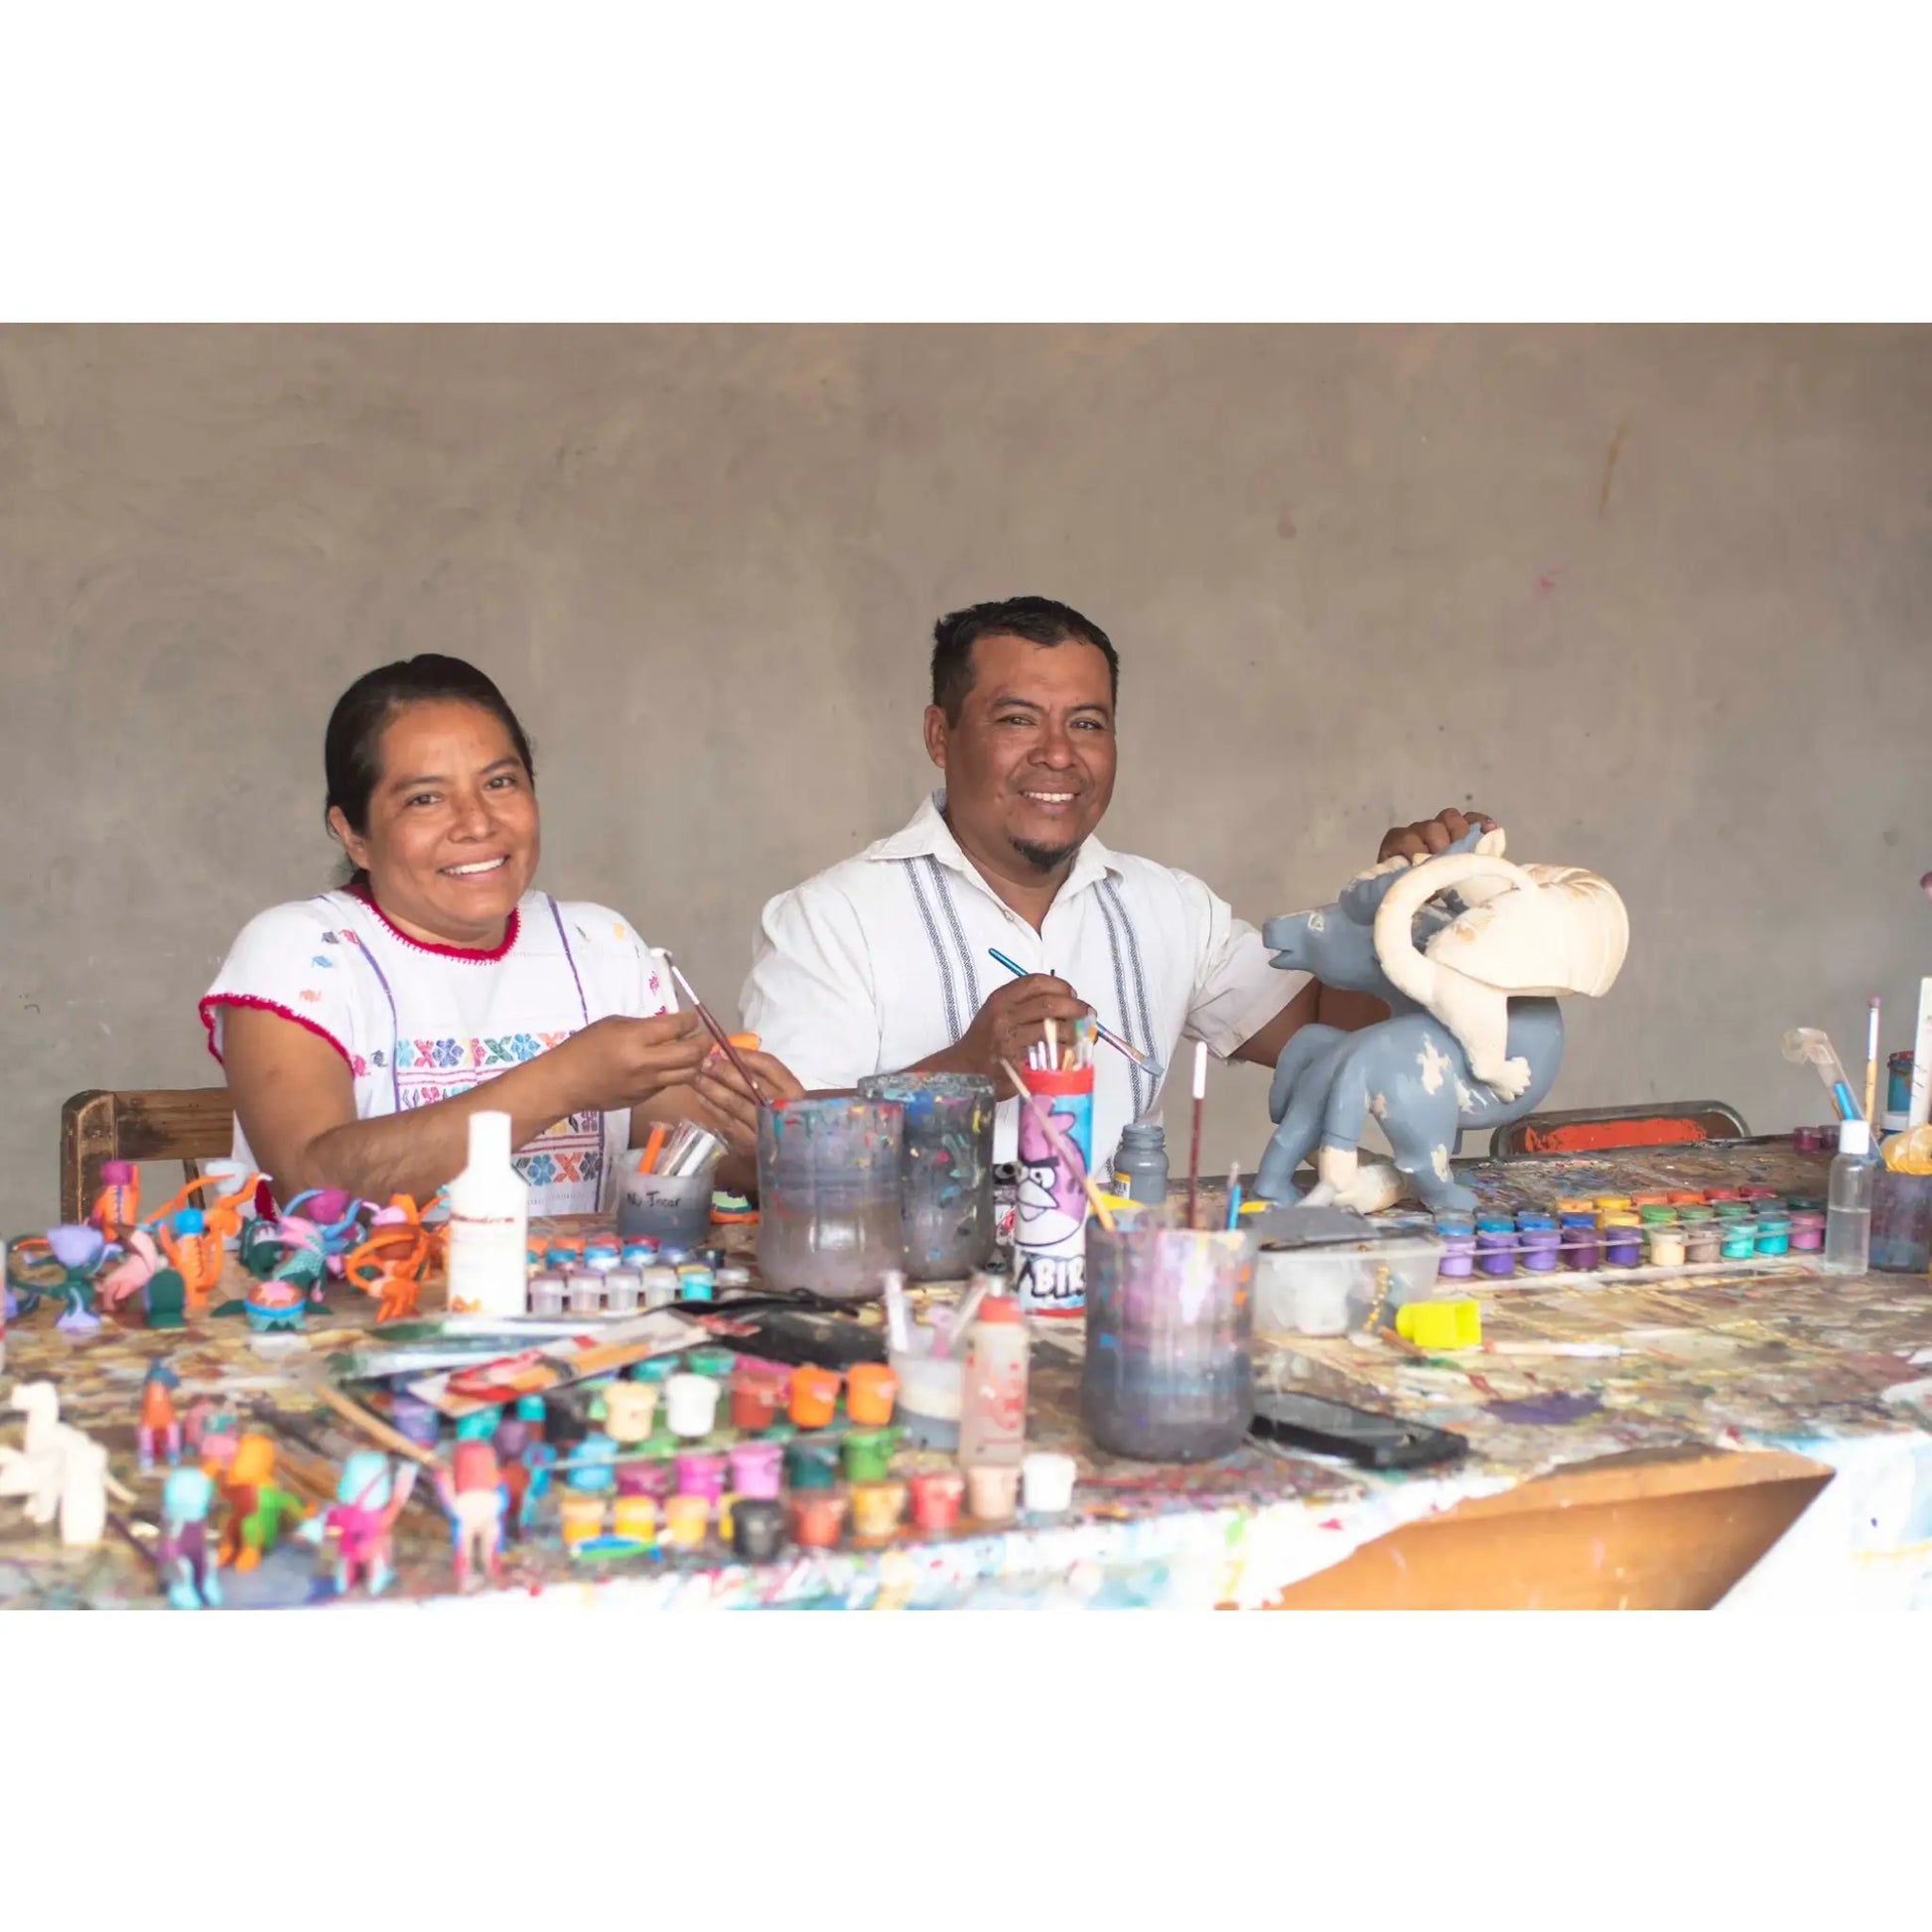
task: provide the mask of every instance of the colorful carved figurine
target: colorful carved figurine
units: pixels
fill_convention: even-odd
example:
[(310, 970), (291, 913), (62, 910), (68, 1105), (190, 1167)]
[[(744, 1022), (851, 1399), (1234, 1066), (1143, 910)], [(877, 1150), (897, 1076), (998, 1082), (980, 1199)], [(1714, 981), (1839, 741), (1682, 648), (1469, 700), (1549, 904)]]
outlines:
[(160, 1229), (159, 1240), (171, 1264), (183, 1277), (189, 1310), (198, 1313), (205, 1309), (209, 1292), (220, 1282), (225, 1254), (220, 1236), (209, 1228), (203, 1210), (191, 1207), (179, 1210)]
[(40, 1527), (60, 1519), (61, 1542), (68, 1547), (86, 1547), (98, 1543), (104, 1530), (106, 1493), (130, 1504), (136, 1499), (108, 1474), (106, 1450), (79, 1431), (60, 1421), (58, 1391), (50, 1381), (16, 1384), (9, 1399), (11, 1408), (26, 1418), (22, 1448), (0, 1447), (0, 1496), (24, 1497), (27, 1520)]
[(103, 1185), (92, 1206), (88, 1219), (105, 1240), (121, 1244), (140, 1222), (139, 1206), (140, 1194), (138, 1172), (133, 1162), (111, 1160), (103, 1163), (101, 1173)]
[[(283, 1218), (297, 1220), (302, 1227), (313, 1231), (313, 1238), (320, 1250), (320, 1270), (309, 1285), (313, 1302), (321, 1306), (328, 1275), (343, 1273), (345, 1256), (356, 1245), (364, 1203), (339, 1188), (309, 1189), (292, 1200)], [(297, 1212), (307, 1206), (306, 1216)]]
[(344, 1463), (335, 1503), (315, 1522), (322, 1537), (334, 1540), (336, 1593), (345, 1595), (360, 1579), (371, 1595), (379, 1594), (392, 1579), (391, 1542), (394, 1521), (406, 1503), (414, 1481), (415, 1465), (406, 1465), (399, 1478), (393, 1473), (388, 1457), (373, 1449), (352, 1452)]
[(436, 1479), (439, 1496), (451, 1518), (456, 1586), (465, 1589), (475, 1570), (482, 1569), (491, 1586), (501, 1582), (501, 1553), (508, 1496), (493, 1447), (484, 1440), (469, 1440), (456, 1443), (450, 1468), (439, 1468)]
[[(266, 1178), (260, 1173), (248, 1171), (243, 1164), (228, 1159), (207, 1163), (203, 1173), (185, 1184), (147, 1224), (152, 1229), (168, 1223), (184, 1208), (197, 1205), (205, 1215), (207, 1227), (218, 1237), (229, 1252), (235, 1251), (243, 1224), (253, 1216), (256, 1187)], [(198, 1203), (195, 1196), (205, 1188), (219, 1188), (219, 1193)]]
[(368, 1234), (342, 1261), (342, 1274), (348, 1283), (377, 1299), (376, 1324), (414, 1316), (421, 1283), (442, 1243), (441, 1232), (426, 1226), (412, 1196), (399, 1194), (373, 1213)]
[(163, 1485), (161, 1534), (155, 1550), (168, 1603), (179, 1610), (220, 1605), (222, 1596), (207, 1521), (215, 1487), (205, 1469), (190, 1467), (173, 1471)]
[(158, 1330), (181, 1329), (186, 1323), (186, 1286), (178, 1271), (170, 1267), (162, 1267), (149, 1276), (142, 1289), (146, 1327)]
[(244, 1312), (250, 1326), (257, 1332), (264, 1333), (280, 1330), (296, 1330), (301, 1327), (308, 1304), (303, 1288), (299, 1283), (285, 1279), (271, 1278), (252, 1285), (243, 1302)]
[(196, 1404), (192, 1419), (199, 1427), (196, 1451), (204, 1468), (213, 1480), (220, 1481), (232, 1462), (239, 1444), (238, 1421), (233, 1412), (207, 1404)]
[(95, 1278), (94, 1285), (103, 1306), (113, 1309), (130, 1296), (144, 1289), (153, 1275), (163, 1265), (160, 1252), (151, 1234), (144, 1228), (136, 1228), (128, 1234), (125, 1254)]
[(179, 1464), (183, 1446), (183, 1433), (175, 1411), (172, 1392), (180, 1386), (180, 1378), (166, 1362), (156, 1361), (150, 1364), (143, 1382), (136, 1434), (138, 1467), (143, 1474), (153, 1470), (157, 1444), (163, 1447), (171, 1467)]
[(67, 1308), (55, 1325), (67, 1333), (90, 1333), (101, 1325), (94, 1309), (92, 1277), (109, 1251), (108, 1242), (99, 1229), (89, 1224), (70, 1224), (48, 1230), (47, 1240), (54, 1258), (64, 1271), (59, 1291), (67, 1297)]
[(308, 1513), (299, 1496), (273, 1482), (276, 1454), (274, 1444), (266, 1435), (252, 1434), (241, 1436), (221, 1486), (221, 1496), (228, 1510), (216, 1561), (244, 1573), (254, 1570), (277, 1543), (286, 1522), (300, 1523)]

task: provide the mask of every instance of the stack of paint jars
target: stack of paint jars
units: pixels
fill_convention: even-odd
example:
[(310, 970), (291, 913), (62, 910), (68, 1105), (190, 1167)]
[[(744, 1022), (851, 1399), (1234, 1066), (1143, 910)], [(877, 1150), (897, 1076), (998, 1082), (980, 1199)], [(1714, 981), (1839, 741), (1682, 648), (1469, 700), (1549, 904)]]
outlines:
[(1435, 1228), (1440, 1241), (1439, 1276), (1445, 1279), (1490, 1278), (1638, 1268), (1678, 1269), (1823, 1248), (1823, 1203), (1812, 1197), (1781, 1198), (1773, 1187), (1753, 1185), (1733, 1188), (1664, 1190), (1559, 1198), (1550, 1209), (1485, 1209), (1473, 1214), (1438, 1215)]
[(681, 1302), (713, 1302), (718, 1289), (749, 1285), (750, 1271), (728, 1264), (723, 1250), (711, 1245), (692, 1251), (663, 1247), (646, 1237), (620, 1241), (613, 1233), (553, 1237), (540, 1249), (529, 1249), (529, 1312), (536, 1316), (581, 1315), (626, 1316)]

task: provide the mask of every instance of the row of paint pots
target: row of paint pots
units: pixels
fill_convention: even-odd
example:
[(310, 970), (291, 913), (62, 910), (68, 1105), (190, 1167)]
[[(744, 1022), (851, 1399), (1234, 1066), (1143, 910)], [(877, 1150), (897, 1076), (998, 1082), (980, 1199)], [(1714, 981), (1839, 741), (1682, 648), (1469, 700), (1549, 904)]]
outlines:
[[(837, 1464), (792, 1454), (827, 1446), (798, 1444), (782, 1451), (791, 1488), (781, 1494), (776, 1481), (778, 1444), (750, 1443), (717, 1456), (676, 1457), (676, 1490), (664, 1496), (621, 1490), (613, 1501), (599, 1493), (567, 1492), (560, 1505), (564, 1546), (579, 1558), (619, 1550), (699, 1550), (713, 1534), (747, 1562), (771, 1561), (789, 1541), (802, 1548), (834, 1548), (849, 1524), (855, 1546), (887, 1544), (901, 1531), (908, 1501), (914, 1526), (923, 1533), (948, 1533), (958, 1525), (963, 1501), (976, 1524), (997, 1528), (1014, 1521), (1023, 1497), (1027, 1515), (1045, 1521), (1069, 1509), (1076, 1469), (1072, 1456), (1036, 1451), (1017, 1463), (978, 1463), (967, 1468), (920, 1471), (901, 1479), (883, 1473), (841, 1487), (833, 1477)], [(706, 1465), (730, 1462), (733, 1487), (725, 1490), (720, 1472)], [(745, 1451), (774, 1450), (768, 1465)]]
[(1560, 1268), (1579, 1272), (1646, 1266), (1668, 1268), (1823, 1249), (1825, 1216), (1819, 1208), (1750, 1212), (1746, 1203), (1727, 1213), (1723, 1203), (1676, 1207), (1660, 1203), (1640, 1211), (1580, 1209), (1572, 1212), (1438, 1216), (1437, 1233), (1443, 1244), (1438, 1275), (1462, 1280), (1478, 1272), (1491, 1277), (1554, 1273)]

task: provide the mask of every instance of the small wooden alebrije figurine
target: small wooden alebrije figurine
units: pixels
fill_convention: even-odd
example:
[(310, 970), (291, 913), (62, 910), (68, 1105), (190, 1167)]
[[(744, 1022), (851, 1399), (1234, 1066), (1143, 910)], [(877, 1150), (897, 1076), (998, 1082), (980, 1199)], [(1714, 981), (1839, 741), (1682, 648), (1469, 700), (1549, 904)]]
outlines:
[(286, 1523), (299, 1523), (309, 1513), (299, 1496), (275, 1483), (276, 1449), (270, 1437), (253, 1433), (241, 1436), (219, 1490), (228, 1511), (216, 1560), (243, 1573), (254, 1570), (278, 1540)]
[(136, 1499), (108, 1473), (106, 1449), (76, 1429), (60, 1421), (58, 1391), (50, 1381), (18, 1383), (10, 1396), (10, 1407), (25, 1417), (24, 1440), (20, 1449), (0, 1445), (0, 1496), (24, 1497), (28, 1521), (44, 1527), (59, 1518), (61, 1542), (67, 1547), (90, 1547), (100, 1542), (105, 1528), (106, 1494), (130, 1504)]
[(158, 1445), (164, 1449), (170, 1467), (180, 1464), (184, 1437), (175, 1409), (172, 1392), (180, 1386), (180, 1378), (165, 1361), (151, 1362), (143, 1381), (136, 1433), (138, 1469), (144, 1474), (152, 1471)]
[(452, 1521), (455, 1579), (458, 1589), (464, 1589), (479, 1569), (492, 1586), (500, 1583), (503, 1531), (508, 1495), (493, 1447), (486, 1440), (473, 1439), (455, 1443), (450, 1468), (437, 1470), (437, 1492)]
[(133, 1163), (122, 1160), (109, 1160), (103, 1164), (101, 1172), (103, 1185), (90, 1210), (89, 1220), (105, 1240), (124, 1244), (128, 1235), (140, 1222), (140, 1192), (138, 1171)]
[(214, 1492), (213, 1481), (203, 1468), (189, 1467), (173, 1471), (163, 1485), (161, 1533), (155, 1550), (163, 1587), (169, 1604), (179, 1610), (220, 1605), (222, 1596), (207, 1520)]
[(99, 1229), (89, 1224), (70, 1224), (49, 1229), (46, 1237), (53, 1256), (64, 1272), (59, 1292), (65, 1295), (68, 1305), (55, 1325), (67, 1333), (89, 1333), (99, 1328), (100, 1320), (94, 1310), (93, 1277), (109, 1251), (107, 1241)]
[(391, 1557), (393, 1525), (414, 1486), (415, 1464), (405, 1464), (398, 1478), (387, 1456), (376, 1450), (355, 1450), (345, 1460), (334, 1503), (303, 1530), (334, 1543), (334, 1583), (338, 1594), (345, 1594), (360, 1580), (371, 1596), (382, 1592), (394, 1576)]
[(149, 1276), (142, 1289), (146, 1325), (153, 1329), (179, 1329), (185, 1325), (186, 1288), (182, 1276), (172, 1267), (158, 1269)]
[(190, 1311), (199, 1313), (206, 1309), (209, 1293), (219, 1284), (224, 1263), (224, 1248), (220, 1235), (209, 1228), (203, 1210), (191, 1207), (179, 1210), (159, 1231), (160, 1242), (169, 1260), (183, 1278)]

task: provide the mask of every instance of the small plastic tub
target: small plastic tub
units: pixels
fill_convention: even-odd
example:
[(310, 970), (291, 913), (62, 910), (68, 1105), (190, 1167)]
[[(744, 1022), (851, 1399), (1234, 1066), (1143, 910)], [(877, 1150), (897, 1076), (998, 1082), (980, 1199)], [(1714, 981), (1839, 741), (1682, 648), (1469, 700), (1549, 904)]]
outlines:
[(1790, 1248), (1791, 1220), (1786, 1213), (1761, 1214), (1756, 1223), (1756, 1253), (1761, 1256), (1783, 1256)]
[(1525, 1273), (1538, 1274), (1554, 1272), (1559, 1264), (1560, 1231), (1555, 1226), (1519, 1228), (1518, 1245), (1520, 1264)]
[(1793, 1251), (1814, 1252), (1823, 1250), (1826, 1216), (1822, 1211), (1801, 1210), (1795, 1209), (1790, 1214), (1790, 1246)]
[(1757, 1230), (1755, 1219), (1727, 1219), (1721, 1224), (1723, 1230), (1722, 1259), (1747, 1259), (1753, 1255)]
[(1498, 1278), (1512, 1276), (1515, 1270), (1518, 1235), (1513, 1227), (1485, 1227), (1479, 1225), (1475, 1234), (1477, 1266), (1484, 1275)]
[(1638, 1265), (1642, 1243), (1641, 1224), (1636, 1214), (1627, 1210), (1605, 1214), (1602, 1232), (1603, 1265), (1608, 1268), (1630, 1268)]
[(1687, 1247), (1684, 1231), (1678, 1223), (1653, 1223), (1642, 1230), (1646, 1240), (1648, 1266), (1659, 1268), (1671, 1268), (1683, 1266), (1687, 1258)]
[(1685, 1259), (1689, 1264), (1702, 1264), (1716, 1262), (1720, 1258), (1724, 1234), (1724, 1225), (1714, 1218), (1705, 1221), (1681, 1224), (1686, 1246)]

